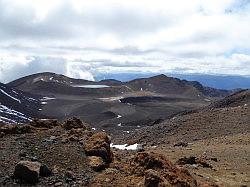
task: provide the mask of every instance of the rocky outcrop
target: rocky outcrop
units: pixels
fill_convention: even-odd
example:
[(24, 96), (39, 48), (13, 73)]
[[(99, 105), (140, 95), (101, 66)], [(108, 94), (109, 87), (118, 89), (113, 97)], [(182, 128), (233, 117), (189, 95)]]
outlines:
[(71, 118), (65, 121), (62, 125), (62, 127), (66, 130), (76, 129), (80, 128), (84, 130), (89, 129), (90, 129), (89, 125), (85, 123), (84, 123), (78, 118), (74, 117), (72, 118)]
[(85, 130), (79, 129), (72, 129), (70, 130), (65, 133), (61, 135), (61, 138), (63, 143), (72, 142), (83, 142), (83, 144), (85, 139), (86, 139), (93, 134), (93, 132)]
[(46, 128), (50, 129), (56, 126), (59, 126), (60, 124), (57, 120), (49, 119), (34, 119), (31, 123), (30, 121), (30, 125), (37, 128)]
[(174, 165), (162, 155), (151, 152), (152, 153), (142, 152), (136, 155), (131, 161), (131, 173), (137, 176), (145, 176), (145, 180), (144, 184), (147, 186), (151, 185), (154, 186), (158, 186), (158, 184), (161, 186), (174, 186), (193, 187), (197, 186), (197, 182), (196, 181), (190, 174), (187, 170), (180, 168), (178, 168)]
[(6, 125), (0, 126), (0, 134), (3, 138), (4, 135), (13, 134), (21, 134), (30, 133), (34, 132), (34, 127), (33, 127), (29, 125), (14, 125), (8, 124), (10, 125)]

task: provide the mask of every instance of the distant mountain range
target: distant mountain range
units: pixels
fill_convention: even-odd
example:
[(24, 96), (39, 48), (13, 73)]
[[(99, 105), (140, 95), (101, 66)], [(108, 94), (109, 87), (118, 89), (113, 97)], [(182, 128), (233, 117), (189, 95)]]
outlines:
[[(203, 85), (209, 87), (220, 89), (226, 89), (228, 90), (242, 88), (242, 89), (246, 89), (250, 88), (250, 77), (236, 76), (220, 75), (216, 75), (196, 74), (182, 74), (168, 73), (164, 73), (168, 76), (175, 77), (180, 79), (184, 79), (190, 81), (197, 81), (201, 83)], [(147, 77), (151, 77), (156, 75), (158, 74), (150, 73), (123, 73), (119, 74), (98, 74), (94, 79), (98, 81), (104, 79), (115, 79), (121, 81), (129, 81), (138, 78)]]
[(91, 81), (80, 79), (74, 79), (66, 76), (48, 72), (44, 72), (23, 77), (7, 84), (0, 84), (0, 114), (2, 122), (14, 123), (15, 122), (21, 123), (30, 121), (33, 118), (55, 118), (61, 120), (69, 117), (76, 116), (92, 124), (97, 127), (117, 128), (117, 125), (126, 127), (151, 123), (163, 118), (167, 118), (182, 111), (191, 110), (208, 105), (215, 100), (232, 94), (234, 91), (213, 88), (204, 86), (196, 81), (189, 81), (171, 77), (162, 74), (147, 78), (140, 78), (125, 82), (113, 79), (108, 79), (97, 81)]

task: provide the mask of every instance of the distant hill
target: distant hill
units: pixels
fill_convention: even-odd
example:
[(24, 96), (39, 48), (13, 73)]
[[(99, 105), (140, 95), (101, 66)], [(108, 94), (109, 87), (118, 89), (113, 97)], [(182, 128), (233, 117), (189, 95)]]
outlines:
[[(224, 89), (228, 90), (240, 88), (245, 89), (250, 88), (250, 77), (236, 76), (211, 75), (201, 74), (185, 74), (169, 73), (163, 73), (167, 75), (167, 76), (174, 77), (181, 79), (184, 79), (190, 81), (196, 81), (200, 82), (203, 86), (210, 87), (220, 89)], [(121, 81), (128, 81), (140, 78), (145, 78), (155, 76), (158, 74), (154, 73), (124, 73), (114, 74), (110, 73), (108, 74), (98, 74), (94, 79), (98, 81), (104, 79), (115, 79)]]
[(250, 105), (250, 90), (248, 89), (244, 90), (242, 90), (237, 92), (222, 99), (213, 103), (206, 107), (205, 108), (211, 109), (218, 108), (235, 107), (242, 106), (246, 106)]
[[(232, 91), (217, 89), (206, 87), (196, 81), (189, 81), (171, 77), (162, 74), (151, 77), (135, 79), (127, 82), (123, 82), (113, 79), (108, 79), (97, 81), (91, 81), (80, 79), (74, 79), (66, 76), (48, 72), (26, 76), (11, 82), (6, 85), (2, 84), (2, 88), (3, 92), (0, 93), (0, 101), (2, 105), (18, 112), (22, 112), (29, 119), (37, 117), (55, 118), (61, 120), (71, 117), (76, 116), (98, 127), (117, 128), (121, 128), (116, 124), (121, 124), (125, 126), (144, 125), (142, 124), (154, 123), (160, 119), (166, 119), (178, 113), (192, 110), (209, 105), (213, 101), (229, 95)], [(10, 120), (15, 119), (7, 115)], [(22, 120), (15, 120), (18, 122), (22, 122)]]
[[(163, 74), (154, 76), (152, 77), (135, 79), (127, 82), (123, 82), (113, 79), (108, 79), (97, 81), (91, 81), (80, 79), (76, 79), (70, 78), (66, 76), (48, 72), (35, 74), (18, 79), (9, 83), (8, 85), (15, 88), (19, 89), (23, 91), (34, 93), (59, 93), (79, 95), (86, 94), (103, 94), (116, 95), (122, 92), (148, 91), (161, 94), (175, 94), (182, 95), (186, 97), (200, 97), (204, 96), (213, 97), (225, 97), (233, 92), (225, 90), (206, 87), (196, 81), (191, 81), (181, 80), (177, 78), (169, 77)], [(84, 89), (80, 89), (78, 88), (84, 85), (105, 85), (111, 87), (102, 90), (98, 90)]]

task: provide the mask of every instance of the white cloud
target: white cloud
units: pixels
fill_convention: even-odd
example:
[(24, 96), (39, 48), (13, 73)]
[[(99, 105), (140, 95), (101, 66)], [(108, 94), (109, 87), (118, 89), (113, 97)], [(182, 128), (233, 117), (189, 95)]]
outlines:
[(124, 1), (108, 0), (99, 1), (93, 0), (35, 0), (0, 0), (0, 80), (5, 82), (30, 73), (45, 71), (53, 71), (78, 78), (93, 79), (93, 75), (103, 71), (108, 72), (142, 72), (169, 72), (188, 73), (233, 74), (250, 76), (249, 60), (250, 50), (250, 2), (246, 0), (174, 0), (154, 0), (136, 1), (128, 0)]
[(87, 64), (83, 64), (80, 62), (68, 62), (67, 65), (67, 70), (66, 75), (70, 77), (72, 77), (88, 80), (92, 80), (93, 82), (94, 78), (92, 74), (89, 70), (89, 67), (85, 65)]

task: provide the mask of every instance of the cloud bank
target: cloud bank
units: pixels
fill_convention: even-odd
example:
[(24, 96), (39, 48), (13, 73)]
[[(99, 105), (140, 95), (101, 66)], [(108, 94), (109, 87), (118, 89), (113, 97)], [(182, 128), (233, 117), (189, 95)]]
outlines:
[(117, 73), (121, 72), (188, 73), (223, 74), (250, 76), (250, 2), (246, 0), (185, 0), (154, 0), (136, 1), (128, 0), (124, 1), (108, 0), (99, 1), (93, 0), (55, 0), (51, 1), (45, 0), (0, 0), (0, 82), (6, 82), (28, 74), (45, 71), (50, 71), (67, 75), (73, 77), (93, 80), (94, 75), (105, 72)]

